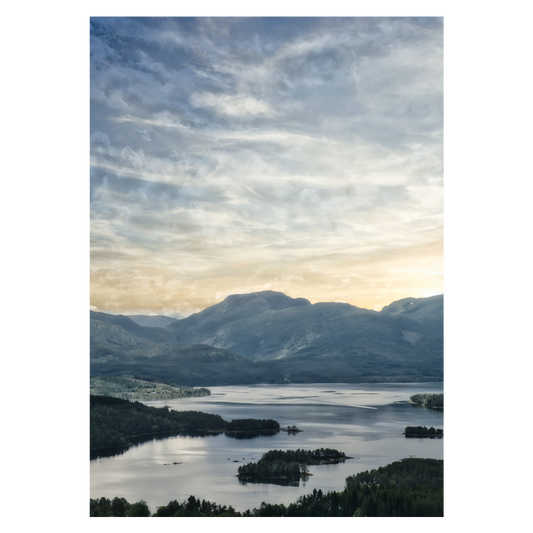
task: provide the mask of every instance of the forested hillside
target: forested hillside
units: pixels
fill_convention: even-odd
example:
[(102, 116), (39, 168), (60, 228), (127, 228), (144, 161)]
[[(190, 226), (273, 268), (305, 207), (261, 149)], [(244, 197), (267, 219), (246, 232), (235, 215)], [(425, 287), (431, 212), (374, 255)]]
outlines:
[(131, 437), (150, 434), (158, 434), (166, 432), (195, 430), (200, 431), (274, 431), (279, 430), (279, 424), (273, 420), (267, 420), (257, 421), (252, 419), (228, 422), (218, 415), (205, 413), (197, 411), (177, 411), (166, 408), (157, 408), (145, 405), (137, 401), (133, 402), (118, 398), (90, 395), (90, 449), (117, 446), (128, 446)]
[(214, 430), (223, 431), (227, 424), (220, 416), (193, 411), (185, 411), (181, 412), (160, 408), (149, 407), (139, 402), (132, 402), (117, 398), (91, 395), (90, 400), (90, 448), (128, 445), (130, 437), (145, 434), (154, 434), (171, 431), (193, 430)]

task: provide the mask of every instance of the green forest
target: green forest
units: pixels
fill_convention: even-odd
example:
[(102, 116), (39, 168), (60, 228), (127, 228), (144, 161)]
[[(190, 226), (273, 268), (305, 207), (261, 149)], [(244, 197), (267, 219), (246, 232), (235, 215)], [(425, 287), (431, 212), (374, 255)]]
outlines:
[(340, 452), (336, 450), (323, 448), (312, 451), (310, 450), (273, 450), (266, 452), (258, 462), (245, 464), (238, 468), (238, 477), (242, 482), (276, 483), (285, 481), (294, 482), (302, 478), (310, 476), (307, 466), (312, 465), (337, 463), (346, 459), (344, 452)]
[(386, 466), (347, 477), (344, 490), (327, 492), (314, 489), (311, 494), (299, 497), (296, 502), (289, 504), (270, 504), (263, 502), (259, 508), (238, 512), (230, 505), (221, 505), (191, 496), (183, 502), (172, 501), (162, 506), (152, 515), (145, 501), (130, 504), (122, 498), (117, 497), (112, 500), (104, 498), (90, 500), (90, 516), (203, 517), (213, 516), (236, 517), (386, 517), (444, 517), (443, 490), (443, 460), (430, 459), (409, 458), (394, 462)]
[(415, 404), (429, 408), (444, 409), (444, 394), (431, 394), (427, 393), (425, 394), (416, 394), (410, 397), (410, 400)]
[(438, 438), (443, 437), (443, 429), (436, 429), (432, 427), (428, 428), (425, 426), (409, 426), (405, 428), (405, 437), (409, 438), (410, 437), (426, 437), (433, 438), (437, 437)]
[(218, 415), (210, 414), (197, 411), (177, 411), (166, 408), (157, 408), (148, 406), (136, 401), (131, 401), (106, 396), (90, 395), (90, 449), (120, 446), (126, 446), (130, 444), (130, 438), (135, 436), (168, 432), (197, 430), (202, 431), (246, 431), (279, 430), (279, 422), (272, 420), (258, 420), (250, 419), (227, 421)]
[(251, 432), (256, 431), (276, 431), (280, 429), (280, 425), (277, 421), (270, 419), (235, 419), (228, 423), (225, 431)]
[(345, 453), (334, 449), (326, 448), (321, 448), (313, 451), (309, 450), (303, 450), (299, 449), (295, 450), (271, 450), (262, 455), (262, 461), (274, 461), (278, 460), (292, 462), (299, 462), (308, 465), (331, 464), (347, 459)]
[(241, 482), (266, 483), (283, 484), (281, 485), (289, 484), (289, 482), (296, 482), (301, 478), (306, 478), (310, 475), (307, 466), (301, 463), (278, 460), (272, 461), (265, 461), (261, 460), (256, 463), (250, 463), (243, 465), (238, 468), (238, 477)]

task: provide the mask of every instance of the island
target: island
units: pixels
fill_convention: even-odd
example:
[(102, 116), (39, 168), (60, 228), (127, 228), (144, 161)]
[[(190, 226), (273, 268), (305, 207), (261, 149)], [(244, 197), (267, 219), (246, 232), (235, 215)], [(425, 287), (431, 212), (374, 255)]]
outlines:
[(443, 437), (443, 430), (430, 427), (429, 429), (425, 426), (410, 426), (405, 428), (405, 432), (404, 433), (406, 438), (410, 438), (414, 437), (419, 438), (439, 438)]
[(293, 426), (287, 426), (287, 428), (281, 428), (282, 430), (287, 432), (290, 434), (294, 434), (304, 431), (300, 429), (295, 425), (291, 425)]
[(436, 409), (444, 409), (444, 394), (432, 394), (426, 393), (424, 394), (415, 394), (410, 397), (411, 402), (416, 405)]
[(306, 478), (311, 475), (308, 470), (307, 465), (336, 464), (350, 458), (343, 452), (327, 448), (323, 448), (312, 451), (308, 450), (273, 450), (266, 452), (258, 462), (245, 464), (239, 467), (237, 476), (241, 482), (287, 484), (298, 482), (300, 478)]

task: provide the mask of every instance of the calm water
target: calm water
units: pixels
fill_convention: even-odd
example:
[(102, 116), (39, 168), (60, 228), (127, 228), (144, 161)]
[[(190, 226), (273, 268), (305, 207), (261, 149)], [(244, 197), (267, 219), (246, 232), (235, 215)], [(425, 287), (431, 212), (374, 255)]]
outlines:
[[(209, 387), (212, 393), (210, 397), (171, 400), (147, 401), (142, 403), (157, 407), (168, 405), (177, 410), (194, 410), (217, 414), (228, 420), (239, 418), (274, 418), (283, 427), (296, 424), (303, 432), (292, 435), (282, 431), (273, 436), (263, 436), (251, 439), (236, 439), (224, 435), (204, 436), (182, 435), (156, 439), (133, 446), (121, 455), (91, 459), (91, 498), (123, 496), (131, 503), (144, 499), (153, 511), (173, 500), (183, 501), (191, 495), (221, 504), (230, 505), (240, 511), (260, 506), (261, 502), (289, 504), (316, 488), (324, 490), (343, 490), (347, 476), (411, 456), (443, 459), (443, 439), (406, 439), (402, 433), (406, 426), (424, 426), (444, 429), (442, 411), (414, 407), (408, 403), (410, 396), (417, 393), (443, 393), (443, 383), (408, 384), (316, 384), (304, 385)], [(264, 452), (273, 449), (313, 449), (327, 447), (337, 449), (352, 457), (343, 464), (310, 466), (311, 476), (297, 486), (284, 487), (272, 484), (242, 484), (236, 476), (238, 465), (259, 460)]]

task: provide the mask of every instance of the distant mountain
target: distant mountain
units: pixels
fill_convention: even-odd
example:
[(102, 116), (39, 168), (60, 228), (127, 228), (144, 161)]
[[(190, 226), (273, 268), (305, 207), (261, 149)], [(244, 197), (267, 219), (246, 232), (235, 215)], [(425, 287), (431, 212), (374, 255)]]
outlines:
[(221, 302), (181, 320), (176, 321), (167, 328), (171, 332), (174, 339), (178, 339), (181, 333), (205, 338), (226, 325), (255, 317), (268, 315), (283, 310), (293, 308), (299, 308), (312, 305), (309, 301), (303, 298), (291, 298), (280, 292), (268, 291), (258, 292), (259, 293), (229, 295)]
[(442, 347), (438, 344), (442, 337), (443, 296), (424, 299), (407, 299), (392, 304), (380, 312), (363, 309), (345, 303), (319, 303), (312, 305), (308, 300), (290, 298), (281, 293), (267, 291), (258, 293), (230, 296), (220, 303), (169, 325), (164, 329), (170, 334), (169, 341), (174, 344), (189, 343), (200, 343), (231, 350), (237, 354), (257, 360), (269, 360), (295, 356), (304, 353), (308, 355), (338, 355), (355, 348), (368, 350), (386, 357), (399, 358), (409, 358), (430, 351), (442, 357)]
[(177, 384), (200, 385), (270, 382), (371, 381), (441, 381), (443, 372), (443, 295), (426, 298), (409, 298), (397, 301), (377, 312), (341, 303), (312, 303), (302, 298), (291, 298), (279, 292), (265, 291), (256, 293), (229, 296), (223, 301), (184, 319), (174, 321), (165, 327), (144, 327), (125, 316), (91, 312), (91, 370), (101, 374), (120, 375), (128, 365), (138, 365), (137, 372), (143, 370), (160, 379), (166, 375)]
[(125, 315), (137, 324), (144, 327), (159, 327), (163, 328), (167, 326), (172, 323), (177, 321), (177, 319), (161, 315), (152, 316), (146, 315)]
[(90, 315), (91, 321), (95, 321), (103, 323), (109, 326), (118, 326), (130, 334), (140, 339), (149, 340), (153, 342), (167, 342), (169, 337), (167, 333), (163, 328), (157, 327), (145, 327), (141, 326), (126, 316), (122, 315), (112, 315), (91, 310)]
[(443, 294), (430, 297), (424, 298), (407, 298), (396, 301), (385, 307), (381, 310), (380, 314), (396, 317), (404, 317), (441, 330), (443, 326)]

